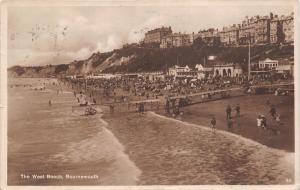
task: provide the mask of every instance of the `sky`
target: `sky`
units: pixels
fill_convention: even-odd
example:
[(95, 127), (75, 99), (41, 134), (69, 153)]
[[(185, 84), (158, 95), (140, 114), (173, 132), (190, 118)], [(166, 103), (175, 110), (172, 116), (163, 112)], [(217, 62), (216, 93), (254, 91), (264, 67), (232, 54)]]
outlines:
[(241, 23), (245, 16), (268, 15), (272, 12), (279, 15), (289, 15), (293, 10), (293, 6), (195, 6), (175, 6), (171, 7), (161, 6), (117, 6), (111, 7), (107, 6), (89, 7), (53, 7), (8, 7), (8, 67), (15, 65), (27, 66), (69, 63), (74, 60), (79, 60), (88, 58), (93, 52), (105, 52), (122, 47), (125, 43), (133, 43), (138, 42), (143, 38), (146, 31), (157, 27), (166, 26), (171, 26), (174, 32), (190, 33), (197, 32), (202, 29), (207, 29), (212, 27), (221, 29), (224, 26)]

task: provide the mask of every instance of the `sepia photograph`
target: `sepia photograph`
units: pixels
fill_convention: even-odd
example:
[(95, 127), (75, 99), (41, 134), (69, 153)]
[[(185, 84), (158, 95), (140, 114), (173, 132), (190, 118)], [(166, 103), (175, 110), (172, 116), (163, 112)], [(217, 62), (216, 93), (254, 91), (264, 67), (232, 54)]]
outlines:
[(176, 187), (183, 189), (187, 187), (246, 185), (284, 185), (293, 189), (299, 188), (297, 131), (295, 87), (297, 83), (296, 38), (298, 2), (293, 0), (248, 1), (124, 1), (95, 1), (83, 2), (75, 1), (5, 1), (1, 3), (1, 156), (1, 188), (33, 186), (39, 187), (62, 186), (99, 187), (117, 186), (121, 188), (156, 186), (161, 188)]

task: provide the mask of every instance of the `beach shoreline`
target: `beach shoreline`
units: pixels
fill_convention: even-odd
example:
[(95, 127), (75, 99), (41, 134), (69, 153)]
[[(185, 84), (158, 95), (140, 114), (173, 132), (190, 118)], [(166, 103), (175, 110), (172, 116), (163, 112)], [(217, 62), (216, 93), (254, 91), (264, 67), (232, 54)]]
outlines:
[[(104, 119), (108, 122), (108, 127), (125, 147), (125, 152), (129, 155), (130, 159), (136, 163), (137, 167), (141, 169), (142, 173), (138, 185), (168, 185), (172, 184), (181, 185), (185, 185), (189, 184), (196, 185), (229, 184), (290, 184), (285, 181), (286, 177), (293, 181), (293, 163), (294, 153), (288, 153), (284, 151), (273, 149), (256, 142), (237, 135), (219, 130), (215, 135), (208, 128), (159, 115), (153, 112), (148, 112), (142, 115), (130, 113), (126, 114), (104, 115)], [(272, 173), (264, 172), (265, 167), (277, 173), (274, 177)], [(204, 177), (202, 172), (206, 169), (210, 175)], [(154, 123), (154, 125), (149, 125), (149, 122)], [(284, 158), (290, 158), (289, 162)], [(256, 164), (262, 168), (256, 168)], [(210, 166), (208, 169), (205, 165)], [(205, 144), (201, 144), (202, 140)], [(222, 143), (226, 143), (225, 147)]]
[[(232, 175), (228, 178), (223, 176), (217, 177), (224, 174), (214, 174), (214, 180), (195, 180), (186, 178), (180, 182), (172, 181), (174, 176), (169, 177), (172, 179), (163, 179), (167, 177), (160, 174), (159, 170), (169, 170), (169, 167), (160, 167), (157, 172), (148, 167), (145, 167), (141, 160), (147, 161), (143, 157), (146, 155), (141, 155), (137, 152), (143, 151), (149, 148), (148, 146), (143, 147), (139, 145), (139, 141), (131, 140), (137, 138), (131, 134), (129, 134), (127, 130), (131, 131), (132, 129), (127, 128), (134, 127), (126, 122), (133, 119), (126, 118), (134, 115), (133, 117), (143, 117), (142, 115), (134, 112), (128, 113), (110, 113), (108, 106), (102, 106), (104, 112), (103, 119), (108, 125), (106, 126), (109, 131), (111, 131), (125, 148), (125, 152), (141, 172), (141, 175), (137, 185), (151, 185), (155, 184), (159, 185), (172, 184), (197, 184), (201, 185), (206, 184), (248, 184), (247, 182), (243, 183), (243, 179), (232, 179), (240, 177), (237, 174), (234, 178)], [(229, 136), (242, 142), (246, 142), (252, 146), (259, 147), (264, 150), (261, 154), (269, 154), (267, 152), (272, 152), (276, 158), (269, 162), (274, 165), (267, 166), (275, 170), (282, 171), (285, 178), (280, 174), (281, 179), (277, 179), (273, 176), (268, 176), (268, 174), (264, 174), (264, 176), (259, 176), (250, 184), (288, 184), (295, 179), (293, 176), (294, 154), (290, 147), (285, 149), (277, 149), (265, 143), (261, 143), (261, 141), (250, 137), (244, 134), (236, 134), (219, 128), (217, 132), (222, 135)], [(184, 117), (180, 118), (183, 122), (182, 124), (186, 126), (190, 126), (198, 128), (201, 124), (201, 130), (204, 130), (210, 134), (211, 132), (207, 125), (203, 125), (203, 123), (196, 122), (192, 119)], [(155, 117), (162, 117), (167, 120), (169, 119), (173, 122), (177, 122), (178, 120), (165, 115), (161, 109), (155, 112), (148, 112), (144, 115), (155, 115)], [(205, 104), (213, 102), (233, 100), (246, 97), (248, 96), (241, 96), (237, 97), (205, 102)], [(150, 140), (146, 137), (141, 140), (151, 142), (155, 141), (155, 137), (151, 137)], [(220, 122), (217, 124), (226, 126), (226, 122)], [(181, 110), (188, 110), (190, 106), (185, 107)], [(198, 104), (190, 105), (196, 107), (203, 104)], [(152, 155), (152, 152), (147, 151), (144, 153)], [(232, 165), (232, 161), (225, 161)], [(164, 146), (162, 145), (154, 145), (154, 148), (158, 146)], [(162, 166), (166, 161), (161, 161)], [(234, 166), (234, 170), (240, 166)], [(183, 152), (190, 150), (185, 150), (181, 148)], [(126, 129), (119, 129), (123, 126)], [(149, 149), (153, 149), (152, 144)], [(125, 122), (122, 118), (126, 117)], [(165, 157), (164, 153), (160, 156)], [(244, 176), (244, 173), (238, 174)], [(261, 162), (262, 161), (258, 161), (260, 166)], [(160, 131), (159, 129), (155, 129), (156, 131)], [(231, 172), (235, 173), (237, 171), (231, 171)], [(194, 175), (198, 175), (197, 171)], [(194, 166), (187, 166), (192, 168)], [(289, 168), (286, 170), (282, 168)], [(242, 163), (247, 161), (243, 160)], [(157, 125), (156, 128), (160, 128)], [(189, 156), (193, 158), (193, 155)], [(250, 159), (256, 159), (255, 157)], [(173, 165), (171, 162), (169, 165)], [(230, 170), (232, 169), (228, 168), (226, 169)], [(222, 169), (216, 169), (222, 171)], [(227, 171), (223, 172), (227, 174)], [(286, 179), (290, 179), (287, 182)], [(154, 149), (153, 151), (158, 151)]]
[[(137, 185), (162, 185), (173, 184), (182, 185), (193, 184), (197, 185), (210, 184), (249, 184), (237, 175), (228, 177), (224, 177), (223, 174), (214, 174), (213, 180), (198, 179), (198, 180), (186, 178), (178, 182), (179, 177), (175, 181), (176, 176), (170, 176), (170, 180), (163, 174), (159, 174), (171, 169), (168, 167), (175, 164), (168, 162), (169, 166), (161, 166), (155, 171), (149, 166), (145, 166), (141, 161), (147, 162), (146, 161), (151, 158), (144, 158), (147, 154), (154, 155), (151, 151), (145, 151), (149, 148), (156, 152), (159, 146), (164, 146), (163, 144), (155, 145), (155, 137), (141, 139), (131, 135), (128, 131), (132, 131), (131, 127), (138, 130), (139, 124), (130, 125), (127, 121), (134, 121), (129, 117), (143, 117), (143, 115), (157, 115), (154, 117), (162, 117), (167, 120), (169, 119), (173, 122), (177, 122), (178, 120), (165, 115), (161, 109), (154, 112), (148, 112), (145, 114), (140, 114), (136, 112), (124, 113), (118, 113), (118, 109), (113, 115), (110, 111), (108, 106), (102, 106), (104, 113), (103, 119), (108, 123), (107, 129), (112, 132), (125, 148), (125, 152), (141, 172), (141, 175)], [(261, 143), (261, 141), (244, 134), (238, 134), (225, 131), (226, 122), (218, 121), (218, 125), (224, 125), (224, 128), (219, 128), (217, 133), (237, 139), (242, 142), (246, 142), (252, 146), (259, 147), (264, 150), (260, 153), (264, 155), (271, 151), (275, 158), (271, 161), (268, 167), (275, 171), (282, 171), (277, 174), (277, 177), (267, 174), (257, 176), (250, 184), (290, 184), (290, 182), (294, 180), (293, 174), (294, 157), (293, 148), (277, 149), (266, 143)], [(210, 129), (202, 123), (186, 117), (184, 116), (180, 119), (184, 122), (182, 124), (186, 126), (190, 126), (198, 128), (201, 124), (201, 129), (211, 134)], [(246, 97), (248, 96), (241, 96), (239, 97), (228, 98), (205, 102), (204, 104), (209, 104), (220, 101), (230, 101)], [(164, 165), (165, 160), (162, 158), (170, 153), (157, 153), (161, 165)], [(184, 112), (190, 108), (188, 107), (196, 107), (202, 105), (201, 103), (181, 108)], [(235, 173), (236, 171), (225, 171), (219, 168), (217, 169), (211, 173), (213, 173), (219, 170), (225, 173)], [(147, 141), (151, 145), (142, 146), (139, 142), (142, 141)], [(179, 151), (189, 153), (189, 150), (181, 147)], [(161, 126), (160, 128), (158, 123), (154, 130), (159, 133)], [(245, 177), (246, 170), (241, 169), (242, 173), (238, 174)], [(237, 162), (247, 163), (246, 159), (238, 160)], [(245, 157), (252, 159), (258, 159), (256, 158), (251, 158), (251, 153)], [(232, 168), (239, 170), (240, 166), (232, 166)], [(231, 166), (233, 161), (225, 159)], [(138, 152), (143, 152), (144, 151), (146, 155), (142, 155)], [(260, 166), (264, 164), (259, 161), (257, 161)], [(173, 136), (172, 139), (166, 139), (166, 140), (174, 141)], [(194, 175), (198, 175), (199, 172), (195, 172)], [(230, 168), (226, 167), (227, 170), (233, 170)], [(193, 166), (186, 166), (189, 168), (193, 168)], [(246, 110), (242, 106), (243, 112)], [(270, 97), (274, 95), (266, 95)], [(193, 158), (193, 155), (188, 156)], [(253, 165), (258, 164), (254, 162)], [(148, 132), (144, 131), (143, 134)], [(222, 151), (226, 151), (224, 148)], [(152, 160), (154, 162), (158, 160)], [(189, 176), (192, 174), (186, 174)], [(220, 175), (223, 177), (218, 177)]]
[[(209, 129), (211, 119), (213, 116), (217, 119), (216, 129), (230, 132), (255, 141), (272, 148), (283, 150), (289, 152), (295, 152), (295, 146), (294, 142), (295, 137), (294, 126), (294, 108), (294, 96), (275, 96), (272, 94), (268, 94), (264, 95), (247, 96), (227, 98), (220, 100), (211, 101), (192, 105), (181, 108), (182, 114), (175, 118), (190, 123), (208, 127)], [(259, 114), (266, 115), (268, 127), (277, 130), (277, 134), (272, 133), (270, 130), (264, 130), (261, 128), (257, 127), (256, 119)], [(269, 113), (271, 106), (265, 104), (268, 99), (276, 108), (281, 117), (281, 122), (282, 126), (278, 127), (276, 122)], [(233, 126), (229, 131), (227, 127), (226, 108), (229, 104), (233, 110), (231, 114), (233, 122)], [(241, 107), (241, 113), (239, 117), (237, 117), (234, 109), (237, 104)], [(156, 113), (164, 116), (173, 118), (173, 116), (164, 112), (164, 110), (161, 110)]]
[[(72, 92), (67, 86), (57, 83), (57, 79), (51, 79), (51, 81), (40, 79), (29, 79), (29, 81), (24, 80), (12, 81), (19, 85), (13, 87), (8, 91), (10, 95), (9, 99), (8, 146), (8, 184), (11, 185), (117, 185), (135, 185), (141, 172), (139, 170), (124, 152), (124, 147), (113, 134), (106, 127), (107, 123), (101, 118), (102, 114), (91, 116), (83, 116), (84, 108), (80, 110), (73, 110), (72, 106), (77, 105), (77, 101)], [(98, 178), (82, 180), (71, 179), (66, 177), (67, 176), (96, 176)], [(45, 85), (45, 89), (41, 90), (35, 90), (34, 87)], [(63, 176), (59, 178), (49, 178), (49, 176)], [(22, 178), (21, 175), (26, 176), (30, 176), (30, 178)], [(38, 175), (42, 177), (39, 179), (34, 179)], [(51, 99), (51, 105), (47, 103)]]
[[(226, 185), (243, 185), (292, 184), (294, 180), (294, 153), (272, 148), (246, 136), (225, 131), (221, 128), (223, 116), (217, 116), (217, 131), (215, 135), (207, 126), (207, 120), (202, 113), (196, 112), (197, 120), (187, 113), (196, 110), (208, 112), (202, 106), (211, 107), (213, 103), (218, 105), (215, 110), (219, 110), (220, 115), (224, 114), (223, 106), (229, 101), (240, 100), (237, 98), (223, 99), (224, 105), (220, 105), (220, 100), (197, 104), (181, 108), (184, 113), (180, 120), (165, 116), (162, 109), (157, 112), (147, 111), (143, 113), (126, 113), (110, 112), (109, 106), (98, 105), (102, 110), (101, 115), (87, 116), (77, 119), (90, 123), (88, 127), (79, 125), (63, 129), (68, 132), (67, 136), (79, 139), (83, 135), (89, 138), (65, 144), (59, 154), (51, 158), (52, 163), (62, 160), (57, 166), (74, 168), (70, 174), (74, 175), (78, 172), (98, 172), (103, 181), (79, 181), (70, 183), (78, 185), (85, 185), (89, 184), (96, 185), (112, 184), (129, 185)], [(70, 91), (67, 95), (69, 99), (68, 108), (60, 114), (66, 114), (72, 105), (76, 104), (75, 98)], [(60, 105), (60, 101), (53, 99), (52, 108)], [(241, 102), (242, 115), (249, 113)], [(115, 151), (111, 154), (110, 148), (108, 148), (107, 143), (113, 145)], [(60, 85), (61, 91), (68, 91), (68, 86)], [(54, 97), (60, 97), (60, 92), (52, 91)], [(122, 179), (119, 175), (129, 173), (129, 176)], [(115, 159), (119, 160), (114, 167), (110, 167)], [(74, 133), (74, 130), (79, 131), (84, 130), (84, 134)], [(60, 134), (58, 139), (64, 139), (66, 135)], [(47, 98), (42, 104), (47, 107)], [(85, 162), (78, 165), (75, 163), (80, 163), (82, 158)], [(107, 154), (109, 162), (104, 162)], [(91, 130), (94, 134), (89, 134), (87, 130)], [(99, 133), (99, 125), (101, 129), (103, 133)], [(53, 143), (49, 138), (49, 144)], [(39, 138), (34, 141), (40, 142)], [(206, 113), (209, 117), (211, 113)], [(110, 171), (113, 175), (109, 176)], [(32, 139), (23, 139), (27, 141)], [(60, 171), (56, 169), (56, 173)]]

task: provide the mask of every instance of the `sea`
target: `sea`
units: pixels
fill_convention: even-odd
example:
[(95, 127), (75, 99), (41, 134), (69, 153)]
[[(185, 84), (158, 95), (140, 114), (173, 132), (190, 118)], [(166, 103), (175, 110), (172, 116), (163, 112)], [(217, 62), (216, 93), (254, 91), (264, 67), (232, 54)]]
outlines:
[[(142, 170), (126, 153), (126, 148), (108, 127), (109, 123), (102, 119), (101, 110), (97, 115), (84, 116), (84, 109), (78, 107), (78, 103), (71, 90), (55, 79), (29, 78), (9, 78), (8, 83), (8, 180), (8, 185), (124, 185), (139, 185), (141, 178), (148, 178), (142, 175), (149, 173)], [(278, 159), (264, 157), (264, 154), (257, 154), (246, 162), (253, 164), (262, 162), (272, 162), (282, 168), (278, 170), (269, 170), (264, 167), (264, 173), (277, 173), (293, 162), (293, 154), (271, 149), (253, 141), (237, 135), (221, 132), (222, 137), (222, 144), (211, 138), (211, 132), (206, 128), (167, 118), (154, 113), (149, 113), (139, 118), (139, 122), (151, 127), (151, 123), (156, 126), (160, 123), (167, 126), (188, 127), (198, 127), (203, 132), (200, 140), (206, 143), (216, 141), (218, 147), (213, 147), (213, 143), (205, 148), (224, 150), (230, 145), (232, 150), (240, 150), (231, 152), (232, 160), (248, 151), (251, 146), (251, 151), (258, 152), (271, 151), (272, 155), (278, 155)], [(218, 159), (213, 159), (212, 155), (196, 150), (202, 154), (200, 158), (209, 161), (199, 168), (203, 168), (203, 179), (214, 182), (216, 175), (204, 173), (205, 168), (218, 165)], [(293, 180), (293, 174), (283, 174), (287, 176), (283, 184), (290, 184)], [(157, 179), (159, 184), (160, 176), (159, 171), (153, 171), (154, 175), (148, 175)], [(185, 156), (185, 160), (194, 159), (192, 154)], [(238, 169), (247, 173), (247, 167)], [(183, 184), (189, 184), (189, 178), (187, 177)], [(168, 173), (163, 180), (168, 180)], [(247, 174), (243, 180), (247, 182)], [(223, 184), (223, 180), (215, 184)], [(250, 179), (254, 183), (257, 179)], [(233, 141), (238, 142), (242, 141), (242, 143), (233, 143)], [(256, 171), (259, 171), (259, 163)], [(282, 162), (278, 163), (279, 157)], [(210, 168), (208, 171), (214, 170)]]
[[(97, 114), (92, 116), (83, 116), (84, 110), (77, 107), (78, 103), (72, 92), (60, 85), (58, 85), (58, 81), (54, 79), (45, 79), (29, 78), (17, 79), (9, 79), (8, 86), (8, 184), (11, 185), (135, 185), (141, 172), (124, 152), (124, 148), (109, 130), (105, 127), (107, 123), (101, 119), (101, 114)], [(78, 179), (78, 176), (88, 176), (89, 179)], [(35, 90), (33, 89), (45, 86), (45, 90)], [(35, 175), (41, 176), (41, 179), (34, 179)], [(66, 175), (75, 177), (66, 179)], [(56, 176), (63, 179), (54, 179)]]

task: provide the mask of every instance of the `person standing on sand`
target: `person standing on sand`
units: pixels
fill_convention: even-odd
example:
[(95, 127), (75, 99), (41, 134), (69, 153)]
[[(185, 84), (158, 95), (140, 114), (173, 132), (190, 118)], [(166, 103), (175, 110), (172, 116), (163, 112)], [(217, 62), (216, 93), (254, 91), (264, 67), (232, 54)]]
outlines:
[(229, 132), (231, 130), (233, 125), (233, 121), (231, 117), (230, 116), (227, 120), (227, 126)]
[(259, 131), (259, 135), (261, 130), (260, 130), (262, 127), (262, 120), (261, 115), (258, 115), (257, 120), (256, 118), (257, 124), (258, 129)]
[(138, 105), (138, 113), (141, 114), (143, 113), (143, 105), (144, 104), (140, 103)]
[(215, 133), (216, 120), (214, 116), (213, 116), (211, 120), (211, 128), (214, 133)]
[(278, 128), (282, 126), (281, 125), (280, 114), (277, 113), (276, 115), (276, 119), (274, 120), (276, 120), (276, 124)]
[(128, 102), (128, 107), (127, 105), (128, 112), (130, 110), (131, 106), (130, 102)]
[(170, 103), (168, 98), (166, 101), (166, 107), (165, 105), (166, 113), (169, 114), (170, 112)]
[(274, 105), (272, 105), (270, 111), (269, 112), (273, 118), (273, 119), (277, 119), (275, 118), (276, 116), (276, 109)]
[(48, 103), (50, 107), (52, 104), (51, 100), (50, 99)]
[(269, 106), (270, 104), (270, 100), (271, 99), (267, 98), (266, 105)]
[(231, 112), (232, 110), (230, 105), (228, 103), (227, 109), (226, 107), (226, 112), (227, 118), (228, 120), (231, 116)]
[(175, 106), (173, 113), (174, 118), (176, 118), (180, 113), (179, 106)]
[(261, 115), (261, 120), (262, 118), (261, 123), (261, 127), (266, 130), (267, 128), (267, 124), (266, 117), (263, 115)]
[(236, 117), (240, 117), (240, 105), (238, 103), (236, 107), (235, 106), (236, 113)]
[(112, 104), (110, 104), (110, 113), (113, 114), (114, 112), (114, 105)]
[(144, 114), (145, 110), (145, 108), (144, 103), (141, 103), (141, 113)]

